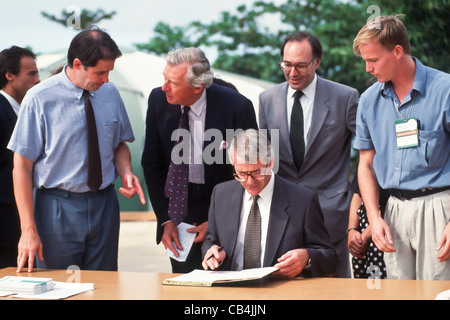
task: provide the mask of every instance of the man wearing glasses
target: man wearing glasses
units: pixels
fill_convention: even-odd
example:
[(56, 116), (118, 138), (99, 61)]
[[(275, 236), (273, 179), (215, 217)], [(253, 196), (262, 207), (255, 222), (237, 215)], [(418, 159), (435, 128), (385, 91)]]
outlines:
[(349, 182), (350, 152), (352, 137), (355, 131), (356, 110), (359, 98), (357, 90), (322, 78), (316, 75), (316, 70), (320, 65), (322, 58), (322, 47), (320, 41), (314, 36), (306, 32), (297, 32), (288, 36), (282, 45), (280, 66), (284, 73), (286, 81), (267, 90), (260, 95), (259, 110), (259, 129), (279, 129), (279, 169), (277, 173), (282, 177), (295, 183), (309, 188), (317, 192), (329, 234), (339, 259), (339, 263), (335, 273), (336, 277), (349, 277), (350, 273), (346, 234), (350, 201)]
[(204, 256), (203, 265), (204, 269), (236, 270), (272, 266), (279, 268), (277, 275), (292, 277), (300, 275), (307, 276), (329, 275), (333, 273), (337, 260), (323, 222), (323, 217), (316, 194), (312, 191), (274, 175), (272, 169), (275, 157), (270, 143), (263, 133), (253, 129), (249, 129), (238, 134), (230, 145), (228, 151), (229, 158), (234, 167), (234, 176), (237, 181), (228, 181), (216, 186), (212, 195), (208, 221), (208, 230), (202, 250)]

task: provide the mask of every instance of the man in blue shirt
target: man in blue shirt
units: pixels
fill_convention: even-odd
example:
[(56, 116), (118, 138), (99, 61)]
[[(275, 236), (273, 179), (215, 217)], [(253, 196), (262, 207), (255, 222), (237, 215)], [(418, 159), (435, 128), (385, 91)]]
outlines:
[[(384, 256), (388, 278), (411, 279), (433, 279), (450, 280), (450, 139), (450, 75), (423, 65), (415, 58), (410, 55), (410, 47), (407, 31), (401, 20), (396, 16), (376, 18), (363, 27), (354, 40), (354, 52), (366, 61), (366, 71), (374, 75), (378, 80), (361, 97), (358, 108), (355, 148), (360, 150), (359, 185), (369, 218), (373, 240), (379, 249), (385, 252)], [(378, 209), (379, 190), (377, 184), (391, 193), (383, 220)]]
[[(82, 31), (72, 40), (68, 53), (68, 64), (63, 71), (29, 90), (23, 101), (16, 126), (8, 147), (14, 152), (14, 168), (13, 175), (16, 200), (19, 211), (22, 234), (19, 242), (18, 273), (28, 259), (28, 271), (32, 270), (36, 253), (38, 267), (63, 269), (76, 264), (80, 269), (117, 270), (119, 223), (119, 207), (113, 183), (118, 174), (121, 178), (123, 187), (118, 191), (128, 197), (139, 194), (141, 202), (145, 203), (139, 180), (132, 172), (130, 151), (126, 143), (134, 140), (132, 129), (122, 100), (116, 87), (108, 81), (109, 72), (113, 70), (115, 61), (122, 53), (107, 33), (94, 28)], [(88, 183), (91, 153), (99, 155), (95, 162), (98, 166), (94, 173), (99, 173), (95, 185)], [(97, 148), (88, 151), (89, 128), (97, 132), (97, 137), (89, 140), (98, 142)], [(93, 110), (95, 121), (91, 127), (87, 124), (93, 119), (88, 117), (89, 109)], [(33, 205), (33, 186), (36, 191)]]

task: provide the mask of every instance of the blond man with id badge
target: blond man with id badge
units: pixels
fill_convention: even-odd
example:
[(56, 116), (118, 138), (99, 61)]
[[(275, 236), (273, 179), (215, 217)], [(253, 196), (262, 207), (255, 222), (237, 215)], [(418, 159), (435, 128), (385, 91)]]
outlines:
[[(417, 58), (411, 56), (407, 30), (398, 16), (385, 16), (369, 21), (360, 31), (354, 41), (353, 51), (365, 61), (366, 70), (379, 80), (363, 93), (358, 106), (355, 148), (361, 151), (358, 175), (360, 189), (370, 222), (372, 238), (377, 247), (383, 251), (388, 277), (396, 279), (450, 280), (450, 89), (450, 75), (423, 65)], [(391, 193), (383, 218), (378, 210), (379, 194), (378, 184)]]

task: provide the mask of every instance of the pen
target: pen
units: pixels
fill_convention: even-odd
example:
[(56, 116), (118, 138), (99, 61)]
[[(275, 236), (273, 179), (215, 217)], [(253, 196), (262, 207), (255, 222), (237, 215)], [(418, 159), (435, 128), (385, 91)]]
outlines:
[[(214, 258), (214, 254), (212, 254), (206, 259), (208, 260), (212, 258), (213, 256)], [(224, 249), (221, 245), (221, 247), (219, 247), (218, 252), (220, 252)]]

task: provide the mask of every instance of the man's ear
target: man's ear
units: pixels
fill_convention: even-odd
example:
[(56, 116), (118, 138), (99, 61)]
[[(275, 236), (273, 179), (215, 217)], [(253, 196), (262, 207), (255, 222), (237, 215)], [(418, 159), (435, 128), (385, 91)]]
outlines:
[(400, 45), (396, 45), (393, 50), (393, 52), (397, 59), (399, 59), (403, 56), (404, 52), (403, 47)]
[(77, 70), (81, 70), (79, 69), (83, 68), (83, 64), (82, 64), (81, 60), (80, 60), (77, 58), (75, 58), (73, 62), (73, 68)]
[(6, 71), (5, 74), (5, 78), (9, 81), (11, 81), (17, 76), (15, 75), (11, 72), (10, 71)]
[(204, 88), (204, 84), (200, 84), (202, 85), (199, 87), (195, 87), (193, 91), (194, 94), (198, 94), (202, 92)]

